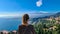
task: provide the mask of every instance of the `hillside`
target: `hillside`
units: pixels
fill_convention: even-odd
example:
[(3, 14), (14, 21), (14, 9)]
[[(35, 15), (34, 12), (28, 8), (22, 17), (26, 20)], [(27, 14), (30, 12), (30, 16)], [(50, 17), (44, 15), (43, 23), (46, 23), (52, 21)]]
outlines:
[(49, 19), (51, 17), (56, 18), (60, 16), (60, 12), (56, 13), (55, 14), (42, 17), (34, 18), (33, 17), (32, 22), (36, 22), (42, 19), (47, 19), (48, 18)]

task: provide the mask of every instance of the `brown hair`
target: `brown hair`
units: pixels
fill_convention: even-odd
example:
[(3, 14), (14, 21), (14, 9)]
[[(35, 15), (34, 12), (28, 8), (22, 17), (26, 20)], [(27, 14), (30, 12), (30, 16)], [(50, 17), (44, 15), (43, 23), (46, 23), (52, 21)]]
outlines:
[(26, 24), (27, 24), (28, 18), (29, 20), (29, 15), (28, 14), (24, 14), (23, 17), (23, 23)]

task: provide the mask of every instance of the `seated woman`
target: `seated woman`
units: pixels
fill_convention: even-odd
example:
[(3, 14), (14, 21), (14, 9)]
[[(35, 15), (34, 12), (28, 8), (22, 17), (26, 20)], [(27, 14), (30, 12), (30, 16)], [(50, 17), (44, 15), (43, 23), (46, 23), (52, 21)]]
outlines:
[(29, 19), (29, 15), (28, 14), (24, 14), (22, 20), (22, 25), (19, 26), (18, 30), (18, 34), (36, 34), (36, 33), (33, 26), (28, 24)]

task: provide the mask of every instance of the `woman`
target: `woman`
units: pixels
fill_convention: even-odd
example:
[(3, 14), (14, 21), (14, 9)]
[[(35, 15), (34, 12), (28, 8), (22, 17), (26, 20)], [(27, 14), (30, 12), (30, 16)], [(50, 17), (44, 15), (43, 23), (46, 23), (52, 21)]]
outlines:
[(33, 26), (28, 24), (29, 19), (29, 15), (28, 14), (24, 14), (22, 20), (22, 25), (20, 25), (18, 30), (18, 34), (36, 34)]

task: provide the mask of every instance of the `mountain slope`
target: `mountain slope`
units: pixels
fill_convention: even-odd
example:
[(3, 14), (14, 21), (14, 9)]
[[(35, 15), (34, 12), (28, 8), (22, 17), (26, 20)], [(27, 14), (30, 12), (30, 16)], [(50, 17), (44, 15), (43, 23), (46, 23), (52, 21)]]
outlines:
[(32, 20), (33, 24), (35, 21), (35, 23), (41, 19), (46, 19), (51, 17), (55, 18), (60, 16), (60, 12), (56, 13), (55, 14), (42, 17), (34, 18)]

